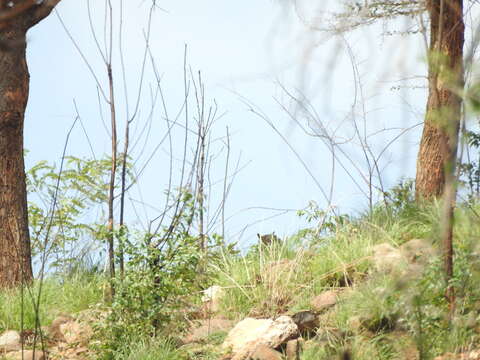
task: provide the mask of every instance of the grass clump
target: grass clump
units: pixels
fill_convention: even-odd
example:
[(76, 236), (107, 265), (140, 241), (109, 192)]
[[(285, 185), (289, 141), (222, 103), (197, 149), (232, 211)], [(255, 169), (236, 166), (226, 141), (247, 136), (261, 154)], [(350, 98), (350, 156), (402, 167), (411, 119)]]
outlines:
[[(21, 330), (22, 324), (24, 329), (34, 329), (37, 317), (37, 313), (41, 325), (47, 325), (57, 316), (62, 313), (69, 314), (73, 314), (86, 309), (93, 305), (101, 303), (103, 295), (102, 291), (104, 282), (103, 277), (96, 275), (77, 274), (65, 279), (54, 277), (45, 278), (41, 285), (38, 281), (28, 288), (9, 290), (0, 292), (0, 332), (6, 330)], [(38, 300), (40, 300), (38, 308)]]
[(124, 345), (124, 347), (115, 355), (115, 359), (122, 360), (185, 360), (184, 354), (179, 351), (173, 343), (167, 340), (158, 338), (150, 339), (141, 338), (139, 339), (133, 339)]

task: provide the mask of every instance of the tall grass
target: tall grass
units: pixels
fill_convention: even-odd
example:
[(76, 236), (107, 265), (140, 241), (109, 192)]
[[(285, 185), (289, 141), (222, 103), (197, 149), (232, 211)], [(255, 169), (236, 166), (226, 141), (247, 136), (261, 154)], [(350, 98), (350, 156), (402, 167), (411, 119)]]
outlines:
[(115, 360), (181, 360), (185, 359), (180, 351), (176, 349), (172, 343), (166, 340), (160, 339), (135, 339), (135, 336), (132, 336), (132, 341), (124, 345), (123, 349), (118, 349), (120, 350), (115, 356)]
[[(247, 255), (225, 258), (223, 263), (217, 270), (219, 274), (218, 283), (228, 290), (223, 306), (224, 315), (233, 318), (241, 318), (246, 316), (269, 317), (285, 313), (311, 309), (311, 299), (326, 290), (348, 288), (326, 321), (325, 327), (340, 329), (346, 336), (329, 348), (324, 346), (312, 346), (303, 353), (302, 359), (329, 359), (340, 354), (347, 347), (355, 359), (396, 359), (405, 351), (413, 352), (420, 350), (424, 356), (431, 357), (450, 351), (454, 352), (469, 349), (480, 339), (465, 323), (474, 318), (480, 320), (480, 309), (472, 310), (480, 301), (480, 242), (480, 210), (470, 204), (460, 204), (456, 211), (455, 234), (455, 279), (458, 307), (457, 316), (452, 326), (448, 327), (445, 315), (448, 311), (443, 297), (444, 285), (441, 258), (433, 259), (424, 271), (408, 278), (400, 278), (396, 275), (376, 273), (372, 267), (372, 250), (375, 245), (386, 242), (396, 248), (412, 239), (422, 238), (431, 240), (440, 250), (439, 235), (441, 204), (435, 203), (421, 207), (411, 203), (399, 207), (377, 206), (371, 212), (340, 222), (328, 231), (302, 231), (278, 244), (253, 248)], [(301, 237), (315, 232), (320, 234), (307, 243)], [(361, 328), (352, 328), (352, 318), (361, 322)]]
[[(22, 289), (8, 290), (0, 292), (0, 332), (7, 329), (20, 330), (23, 316), (23, 329), (31, 329), (35, 328), (36, 318), (37, 313), (42, 325), (47, 325), (57, 316), (63, 313), (68, 314), (72, 314), (76, 313), (102, 301), (102, 292), (103, 282), (101, 276), (79, 274), (71, 276), (66, 279), (61, 279), (53, 277), (47, 277), (41, 286), (39, 282), (35, 282), (33, 286)], [(37, 310), (38, 295), (41, 287), (39, 306)]]
[(380, 243), (387, 243), (397, 246), (413, 238), (430, 237), (432, 232), (432, 225), (438, 217), (438, 207), (421, 209), (412, 207), (400, 214), (382, 206), (375, 208), (373, 212), (345, 222), (331, 231), (318, 236), (305, 246), (297, 234), (279, 244), (275, 243), (269, 246), (254, 247), (246, 256), (225, 258), (223, 265), (216, 269), (219, 274), (219, 284), (229, 289), (225, 305), (225, 313), (244, 316), (250, 313), (266, 316), (282, 312), (287, 308), (294, 311), (308, 308), (313, 297), (328, 289), (346, 287), (362, 280), (367, 274), (371, 265), (370, 258), (373, 246)]

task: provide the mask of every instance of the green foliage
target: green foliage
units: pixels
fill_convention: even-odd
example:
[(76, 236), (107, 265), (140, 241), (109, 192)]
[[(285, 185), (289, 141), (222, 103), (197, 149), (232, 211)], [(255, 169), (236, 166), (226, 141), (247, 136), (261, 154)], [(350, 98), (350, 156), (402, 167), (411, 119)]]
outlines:
[[(206, 252), (200, 248), (199, 235), (194, 232), (192, 225), (198, 213), (197, 203), (189, 191), (181, 188), (176, 198), (182, 211), (175, 214), (170, 224), (162, 227), (157, 233), (124, 234), (122, 240), (126, 261), (124, 277), (115, 282), (116, 293), (107, 322), (98, 327), (99, 334), (104, 340), (100, 349), (105, 359), (116, 359), (126, 355), (128, 351), (124, 346), (130, 342), (133, 333), (140, 338), (149, 338), (168, 332), (169, 326), (181, 318), (182, 314), (180, 310), (189, 306), (200, 297), (200, 291), (207, 287), (212, 276), (205, 264), (213, 264), (219, 256), (218, 249), (223, 242), (219, 236), (206, 237), (208, 251)], [(175, 323), (177, 332), (181, 331), (181, 324)]]
[(43, 281), (40, 294), (40, 305), (37, 312), (35, 304), (38, 302), (38, 296), (40, 289), (40, 283), (36, 282), (33, 287), (24, 289), (23, 294), (20, 289), (14, 290), (7, 290), (0, 292), (0, 333), (7, 329), (13, 329), (20, 330), (23, 316), (23, 325), (24, 329), (35, 329), (36, 314), (38, 314), (42, 326), (50, 323), (58, 314), (63, 313), (72, 314), (88, 308), (102, 301), (102, 295), (103, 279), (95, 275), (77, 273), (66, 281), (58, 278), (52, 277)]
[(414, 181), (411, 179), (400, 181), (397, 185), (384, 194), (386, 200), (389, 208), (393, 213), (393, 215), (398, 216), (404, 217), (409, 215), (417, 209), (417, 206), (415, 202), (415, 196)]
[[(45, 251), (48, 252), (51, 266), (64, 269), (75, 265), (79, 257), (78, 249), (86, 245), (87, 240), (101, 239), (101, 233), (102, 227), (97, 216), (92, 218), (91, 213), (95, 211), (101, 213), (102, 206), (107, 200), (109, 176), (111, 165), (111, 159), (107, 157), (99, 160), (83, 159), (70, 156), (65, 158), (63, 168), (59, 178), (59, 168), (44, 161), (39, 162), (27, 171), (27, 188), (29, 196), (29, 218), (30, 232), (32, 239), (32, 250), (34, 257)], [(55, 211), (52, 217), (53, 204), (56, 198)], [(129, 179), (133, 179), (130, 172)]]
[(315, 229), (310, 229), (309, 235), (315, 234), (317, 236), (321, 234), (322, 235), (334, 234), (337, 229), (342, 226), (347, 224), (351, 218), (347, 214), (340, 215), (332, 214), (331, 211), (324, 210), (320, 208), (318, 204), (314, 201), (310, 201), (307, 207), (297, 212), (297, 215), (302, 218), (305, 218), (308, 223), (316, 223), (317, 225)]
[[(459, 181), (461, 185), (468, 190), (467, 197), (471, 202), (477, 200), (480, 196), (480, 158), (478, 155), (476, 159), (469, 158), (467, 162), (463, 162), (459, 164), (460, 174), (460, 179)], [(471, 147), (474, 151), (477, 155), (480, 147), (480, 134), (472, 131), (466, 131), (464, 135), (467, 145)]]
[(186, 360), (182, 353), (175, 348), (174, 344), (167, 340), (159, 338), (146, 339), (141, 337), (138, 337), (132, 334), (126, 343), (123, 344), (123, 350), (121, 353), (117, 353), (115, 359), (118, 360)]

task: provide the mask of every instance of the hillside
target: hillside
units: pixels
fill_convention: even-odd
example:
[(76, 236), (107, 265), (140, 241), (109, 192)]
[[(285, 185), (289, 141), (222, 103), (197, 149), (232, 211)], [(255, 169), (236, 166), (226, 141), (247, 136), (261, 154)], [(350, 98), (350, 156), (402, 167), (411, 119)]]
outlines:
[[(196, 274), (176, 278), (173, 285), (164, 284), (170, 293), (156, 293), (136, 275), (130, 273), (125, 280), (125, 288), (118, 287), (115, 301), (111, 304), (103, 301), (103, 292), (106, 286), (101, 273), (85, 268), (65, 278), (48, 277), (32, 289), (25, 289), (23, 295), (18, 291), (3, 293), (0, 298), (0, 347), (8, 359), (19, 359), (19, 345), (22, 339), (26, 348), (43, 346), (50, 359), (280, 359), (284, 356), (288, 359), (480, 359), (478, 318), (480, 313), (480, 262), (478, 242), (480, 230), (476, 205), (466, 204), (457, 209), (455, 229), (455, 272), (456, 306), (452, 316), (444, 295), (445, 289), (437, 232), (439, 225), (438, 205), (420, 209), (412, 203), (404, 203), (400, 206), (377, 206), (372, 213), (355, 218), (347, 216), (326, 218), (321, 229), (305, 229), (285, 239), (274, 238), (270, 243), (253, 246), (246, 254), (240, 254), (231, 247), (216, 251)], [(38, 312), (31, 304), (42, 285)], [(42, 334), (34, 337), (37, 314)], [(7, 330), (19, 331), (20, 339), (16, 338)], [(186, 256), (176, 265), (192, 260)]]

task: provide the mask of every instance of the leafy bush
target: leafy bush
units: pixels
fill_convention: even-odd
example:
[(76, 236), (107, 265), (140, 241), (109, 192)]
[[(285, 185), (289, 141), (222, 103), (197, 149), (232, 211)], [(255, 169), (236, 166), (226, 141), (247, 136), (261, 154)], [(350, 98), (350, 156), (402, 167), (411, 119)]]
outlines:
[[(69, 272), (77, 266), (78, 260), (92, 252), (91, 246), (98, 247), (97, 239), (101, 239), (100, 235), (101, 227), (101, 219), (89, 216), (95, 209), (100, 210), (107, 200), (109, 175), (111, 166), (111, 159), (107, 157), (103, 159), (83, 159), (70, 156), (65, 158), (62, 171), (54, 165), (50, 165), (45, 161), (41, 161), (27, 171), (27, 188), (29, 196), (29, 223), (32, 242), (32, 254), (37, 257), (44, 252), (48, 253), (49, 265), (65, 272)], [(55, 209), (52, 208), (55, 200)], [(132, 174), (127, 174), (130, 178)]]
[(200, 298), (201, 290), (206, 288), (213, 277), (205, 265), (216, 262), (223, 247), (222, 239), (217, 236), (209, 237), (205, 235), (207, 250), (201, 248), (199, 235), (193, 230), (192, 224), (198, 212), (196, 200), (188, 190), (181, 189), (177, 195), (182, 211), (175, 214), (170, 225), (165, 226), (157, 233), (130, 234), (124, 230), (121, 239), (126, 261), (124, 275), (115, 282), (116, 293), (107, 322), (98, 327), (99, 335), (104, 339), (101, 351), (106, 359), (115, 359), (126, 354), (125, 344), (129, 344), (133, 334), (140, 339), (154, 338), (162, 334), (169, 336), (169, 326), (174, 326), (177, 334), (186, 323), (178, 320), (185, 320), (182, 310), (187, 309)]

